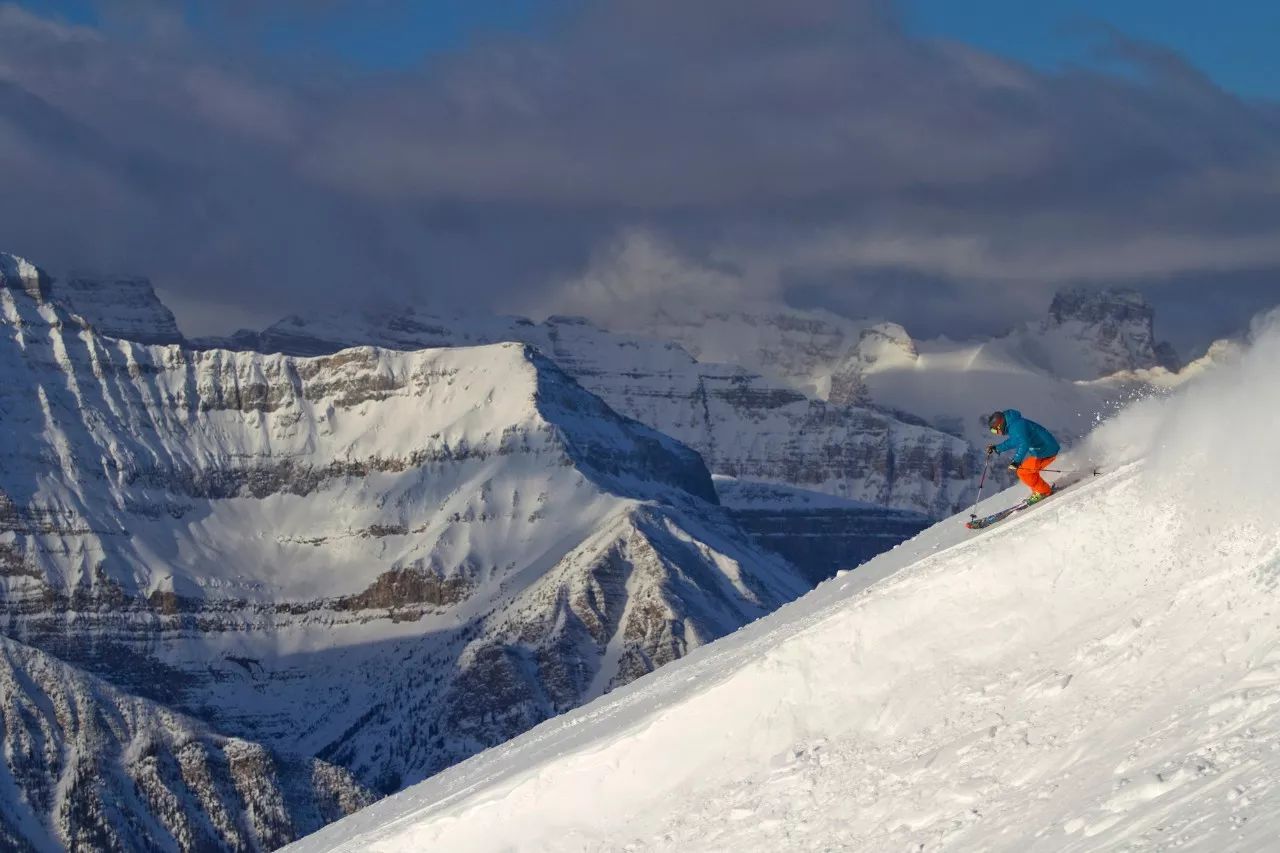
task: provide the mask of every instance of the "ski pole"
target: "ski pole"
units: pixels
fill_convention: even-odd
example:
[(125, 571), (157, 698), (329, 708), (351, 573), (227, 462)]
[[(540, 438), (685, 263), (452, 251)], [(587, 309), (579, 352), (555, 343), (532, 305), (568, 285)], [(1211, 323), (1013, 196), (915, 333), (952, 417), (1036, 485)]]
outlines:
[(987, 453), (986, 459), (982, 476), (978, 488), (977, 495), (973, 509), (971, 513), (971, 519), (977, 519), (976, 509), (981, 500), (981, 496), (987, 474), (990, 468), (990, 462), (993, 454)]

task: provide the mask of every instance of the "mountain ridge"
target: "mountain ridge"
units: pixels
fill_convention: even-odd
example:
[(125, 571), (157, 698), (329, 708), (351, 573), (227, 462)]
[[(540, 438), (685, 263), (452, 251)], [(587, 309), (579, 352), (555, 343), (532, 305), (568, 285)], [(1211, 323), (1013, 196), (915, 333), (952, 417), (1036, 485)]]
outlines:
[(313, 317), (292, 316), (255, 335), (242, 334), (235, 340), (204, 339), (200, 345), (240, 345), (250, 349), (314, 355), (366, 344), (402, 349), (514, 339), (529, 343), (618, 411), (697, 449), (714, 474), (783, 484), (932, 515), (953, 510), (963, 503), (980, 467), (975, 453), (954, 437), (882, 410), (830, 405), (734, 365), (699, 363), (678, 344), (604, 330), (582, 318), (554, 316), (539, 324), (526, 319), (490, 316), (443, 318), (407, 310)]
[(809, 587), (791, 564), (754, 544), (717, 501), (710, 475), (695, 451), (613, 411), (538, 352), (521, 343), (403, 352), (360, 347), (313, 359), (148, 345), (102, 336), (91, 323), (19, 281), (0, 290), (0, 431), (7, 449), (0, 475), (0, 617), (4, 634), (152, 702), (197, 718), (215, 731), (285, 753), (327, 757), (377, 793), (393, 791), (656, 668), (792, 599)]

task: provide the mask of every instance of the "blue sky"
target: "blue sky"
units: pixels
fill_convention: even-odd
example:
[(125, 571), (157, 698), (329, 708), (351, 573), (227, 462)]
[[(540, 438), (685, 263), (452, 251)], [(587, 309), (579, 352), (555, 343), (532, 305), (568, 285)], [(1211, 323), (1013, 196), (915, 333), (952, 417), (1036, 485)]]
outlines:
[[(1072, 64), (1095, 63), (1096, 23), (1110, 24), (1131, 37), (1172, 47), (1223, 86), (1245, 96), (1280, 99), (1280, 4), (1269, 0), (1234, 0), (1228, 3), (1207, 3), (1202, 0), (972, 0), (901, 0), (900, 6), (909, 27), (917, 33), (958, 39), (1050, 71)], [(463, 48), (475, 37), (498, 33), (536, 34), (554, 28), (574, 0), (431, 0), (427, 2), (366, 1), (306, 4), (306, 14), (299, 17), (295, 3), (263, 4), (276, 11), (257, 12), (255, 36), (273, 52), (294, 57), (322, 58), (336, 54), (369, 69), (410, 66), (425, 56)], [(20, 6), (78, 23), (100, 24), (102, 4), (91, 0), (24, 0)], [(186, 8), (197, 29), (215, 37), (226, 28), (225, 14), (213, 12), (221, 4), (186, 1)]]
[(919, 32), (956, 38), (1047, 69), (1089, 60), (1093, 42), (1088, 35), (1091, 23), (1104, 22), (1131, 36), (1173, 48), (1223, 86), (1244, 95), (1280, 99), (1280, 4), (1270, 0), (1233, 0), (1216, 4), (1199, 0), (1072, 0), (970, 0), (907, 0), (908, 22)]
[[(156, 5), (161, 9), (183, 8), (187, 22), (199, 35), (215, 39), (229, 36), (235, 28), (251, 22), (255, 40), (275, 54), (322, 59), (336, 55), (370, 69), (405, 67), (431, 54), (465, 48), (473, 37), (498, 33), (538, 34), (543, 28), (554, 25), (566, 3), (559, 0), (433, 0), (406, 3), (402, 0), (332, 0), (328, 2), (243, 4), (186, 1)], [(74, 23), (95, 26), (112, 24), (111, 4), (102, 0), (20, 0), (17, 4), (37, 13)]]

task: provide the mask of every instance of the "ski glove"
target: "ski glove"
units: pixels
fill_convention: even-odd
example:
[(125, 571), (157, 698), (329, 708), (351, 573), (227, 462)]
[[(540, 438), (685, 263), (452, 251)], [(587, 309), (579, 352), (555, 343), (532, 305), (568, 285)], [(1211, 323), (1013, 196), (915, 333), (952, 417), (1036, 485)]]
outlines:
[(989, 456), (994, 454), (996, 450), (996, 446), (992, 444), (988, 444), (986, 448), (986, 454)]
[(1010, 471), (1017, 472), (1019, 469), (1019, 463), (1011, 463), (1007, 466)]

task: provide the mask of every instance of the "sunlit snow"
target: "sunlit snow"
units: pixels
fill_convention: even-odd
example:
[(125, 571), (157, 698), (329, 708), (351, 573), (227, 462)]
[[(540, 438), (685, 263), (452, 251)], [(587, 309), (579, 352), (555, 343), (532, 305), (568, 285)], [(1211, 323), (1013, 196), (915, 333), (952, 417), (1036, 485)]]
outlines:
[[(1084, 851), (1130, 849), (1272, 851), (1280, 831), (1280, 625), (1274, 597), (1280, 574), (1280, 513), (1268, 475), (1280, 400), (1273, 367), (1280, 362), (1280, 330), (1273, 323), (1239, 364), (1209, 374), (1171, 398), (1137, 404), (1099, 430), (1065, 467), (1099, 458), (1105, 468), (1015, 519), (975, 535), (954, 517), (852, 573), (832, 580), (792, 605), (631, 685), (351, 817), (290, 848), (297, 851), (540, 850), (901, 850)], [(1014, 489), (984, 502), (993, 511), (1020, 497)]]

